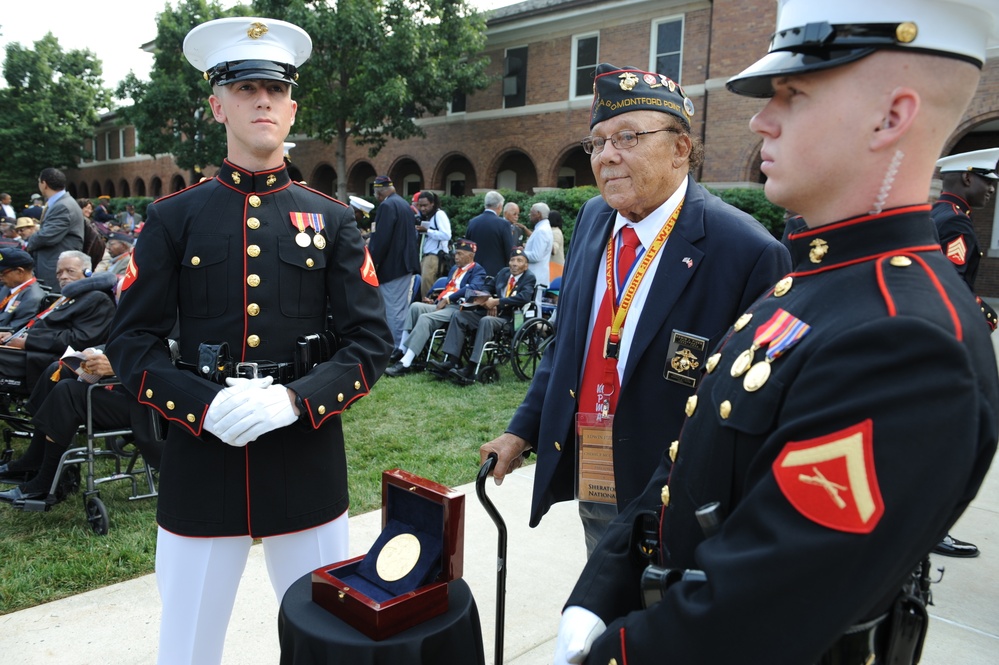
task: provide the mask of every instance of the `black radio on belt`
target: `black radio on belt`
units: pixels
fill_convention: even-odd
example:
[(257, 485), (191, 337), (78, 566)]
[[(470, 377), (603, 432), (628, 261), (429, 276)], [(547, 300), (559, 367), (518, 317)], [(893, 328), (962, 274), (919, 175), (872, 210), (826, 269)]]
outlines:
[[(648, 608), (662, 600), (671, 585), (681, 581), (689, 581), (706, 582), (706, 576), (703, 571), (691, 569), (667, 568), (651, 564), (643, 571), (640, 581), (643, 608)], [(640, 555), (650, 561), (656, 560), (658, 553), (658, 537), (659, 521), (656, 513), (646, 512), (641, 514), (636, 518), (633, 534), (633, 538), (639, 550)], [(724, 516), (719, 502), (713, 502), (703, 506), (694, 512), (706, 538), (715, 535), (720, 528)]]
[(296, 341), (295, 358), (295, 369), (297, 377), (303, 376), (318, 364), (329, 360), (334, 354), (337, 348), (337, 344), (335, 336), (331, 331), (327, 330), (320, 333), (311, 334), (298, 337)]

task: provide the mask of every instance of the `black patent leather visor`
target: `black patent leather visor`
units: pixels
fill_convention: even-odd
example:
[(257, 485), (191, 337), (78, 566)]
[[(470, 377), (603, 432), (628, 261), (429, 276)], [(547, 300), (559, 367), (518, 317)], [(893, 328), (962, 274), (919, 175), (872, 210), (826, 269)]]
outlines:
[(294, 65), (263, 60), (245, 60), (220, 63), (205, 73), (211, 85), (226, 85), (237, 81), (248, 80), (276, 80), (286, 82), (293, 85), (297, 85), (296, 81), (298, 77), (297, 69)]
[(875, 47), (829, 50), (817, 52), (801, 52), (781, 51), (769, 53), (742, 72), (727, 81), (726, 86), (731, 92), (744, 96), (763, 98), (771, 97), (774, 93), (771, 81), (775, 77), (818, 71), (839, 66), (856, 61), (876, 51)]

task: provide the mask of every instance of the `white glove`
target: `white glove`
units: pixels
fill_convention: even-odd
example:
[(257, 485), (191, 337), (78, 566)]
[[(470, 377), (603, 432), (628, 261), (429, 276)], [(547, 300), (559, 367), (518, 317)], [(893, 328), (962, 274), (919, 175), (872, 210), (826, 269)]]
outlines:
[(583, 663), (595, 639), (606, 630), (606, 624), (594, 613), (584, 608), (577, 606), (569, 606), (563, 611), (558, 633), (554, 665), (562, 665)]
[(273, 377), (265, 377), (260, 379), (232, 378), (225, 379), (228, 387), (222, 389), (215, 397), (207, 410), (203, 425), (204, 429), (226, 442), (221, 435), (224, 430), (218, 426), (218, 422), (228, 415), (231, 411), (243, 402), (238, 396), (251, 388), (268, 388), (273, 382)]
[(292, 424), (298, 419), (294, 412), (288, 389), (280, 383), (263, 388), (253, 387), (229, 399), (240, 402), (224, 416), (217, 420), (214, 426), (219, 430), (218, 437), (231, 446), (244, 446), (270, 431)]

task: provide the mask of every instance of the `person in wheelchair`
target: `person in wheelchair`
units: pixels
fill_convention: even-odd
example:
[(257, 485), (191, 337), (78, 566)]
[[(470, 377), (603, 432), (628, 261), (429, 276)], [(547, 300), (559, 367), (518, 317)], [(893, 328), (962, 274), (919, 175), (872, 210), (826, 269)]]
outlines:
[(386, 369), (386, 374), (393, 377), (400, 376), (410, 372), (416, 355), (424, 348), (435, 330), (445, 327), (459, 310), (459, 304), (469, 290), (480, 291), (485, 288), (487, 275), (486, 270), (475, 262), (476, 243), (466, 239), (460, 239), (455, 244), (455, 265), (449, 273), (447, 285), (434, 302), (428, 298), (422, 302), (410, 304), (409, 316), (402, 340), (402, 346), (406, 348), (406, 352), (396, 364)]
[[(0, 501), (15, 504), (28, 500), (45, 499), (54, 503), (59, 499), (49, 494), (57, 474), (62, 456), (73, 442), (76, 434), (87, 419), (87, 393), (92, 381), (115, 375), (113, 368), (101, 349), (86, 349), (78, 373), (58, 361), (48, 367), (50, 380), (38, 381), (27, 404), (35, 430), (28, 448), (20, 457), (0, 466), (0, 480), (14, 481), (29, 477), (28, 481), (0, 494)], [(120, 385), (109, 385), (106, 389), (94, 390), (91, 395), (93, 426), (102, 429), (132, 428), (134, 442), (148, 465), (158, 470), (163, 445), (153, 435), (149, 409), (137, 401)], [(78, 379), (85, 374), (91, 381)]]
[(68, 347), (80, 349), (104, 343), (107, 339), (115, 310), (112, 292), (118, 281), (115, 275), (106, 272), (91, 278), (91, 258), (83, 252), (70, 250), (60, 254), (56, 268), (61, 293), (57, 300), (36, 315), (17, 331), (0, 333), (0, 389), (27, 393), (35, 386), (49, 364), (61, 357)]
[(4, 284), (0, 291), (0, 328), (18, 330), (37, 314), (46, 292), (38, 282), (34, 272), (34, 259), (25, 251), (17, 249), (2, 249), (0, 253), (0, 280)]
[[(479, 363), (486, 343), (491, 340), (505, 327), (512, 329), (515, 312), (533, 300), (537, 285), (536, 277), (528, 268), (528, 261), (523, 247), (514, 247), (511, 253), (508, 266), (498, 272), (491, 288), (492, 295), (475, 297), (474, 307), (463, 307), (450, 321), (442, 348), (445, 357), (441, 362), (430, 360), (428, 370), (440, 378), (449, 378), (459, 385), (470, 385), (475, 382)], [(468, 364), (464, 368), (460, 367), (462, 353), (468, 337), (474, 330), (475, 334), (474, 342)]]

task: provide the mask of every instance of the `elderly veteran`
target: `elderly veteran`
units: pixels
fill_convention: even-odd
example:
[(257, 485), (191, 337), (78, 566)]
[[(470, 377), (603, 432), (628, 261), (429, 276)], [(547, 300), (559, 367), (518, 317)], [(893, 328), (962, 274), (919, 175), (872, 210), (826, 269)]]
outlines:
[(28, 252), (16, 249), (1, 249), (0, 254), (0, 280), (4, 284), (0, 290), (0, 328), (11, 330), (18, 330), (36, 315), (46, 294), (34, 274), (34, 261)]
[[(190, 30), (183, 53), (211, 86), (210, 107), (216, 121), (225, 126), (228, 154), (216, 176), (149, 205), (142, 234), (121, 287), (121, 299), (107, 355), (127, 389), (171, 423), (161, 466), (158, 506), (157, 577), (163, 603), (159, 663), (221, 662), (226, 629), (251, 543), (261, 537), (271, 581), (278, 602), (295, 579), (321, 565), (347, 557), (349, 488), (340, 413), (370, 390), (387, 363), (392, 346), (374, 268), (348, 206), (292, 181), (284, 158), (284, 143), (297, 113), (292, 90), (313, 45), (307, 33), (295, 25), (267, 18), (237, 17), (209, 21)], [(339, 342), (329, 355), (303, 355), (298, 342), (332, 334)], [(174, 365), (165, 341), (178, 324), (180, 359)]]
[(430, 340), (434, 331), (446, 327), (457, 312), (468, 291), (480, 291), (485, 288), (487, 274), (484, 268), (475, 261), (476, 243), (463, 238), (455, 242), (455, 265), (450, 271), (446, 285), (434, 301), (426, 297), (422, 303), (411, 303), (409, 310), (409, 314), (402, 340), (402, 348), (406, 349), (399, 361), (386, 370), (386, 375), (395, 377), (404, 375), (412, 370), (414, 360)]
[(685, 403), (699, 386), (710, 349), (738, 315), (791, 268), (788, 253), (757, 221), (707, 192), (691, 175), (701, 162), (704, 150), (690, 129), (695, 107), (679, 85), (663, 74), (600, 63), (596, 69), (589, 135), (582, 140), (601, 193), (580, 208), (563, 277), (555, 343), (548, 347), (526, 397), (503, 435), (481, 447), (483, 460), (491, 451), (499, 454), (494, 473), (497, 484), (531, 452), (538, 454), (529, 524), (536, 526), (553, 503), (577, 498), (589, 552), (615, 515), (641, 492), (662, 454), (679, 433)]
[(929, 553), (975, 496), (996, 449), (999, 382), (989, 333), (974, 298), (937, 244), (927, 198), (935, 162), (975, 93), (990, 39), (995, 40), (999, 3), (955, 0), (842, 0), (836, 3), (789, 0), (781, 3), (770, 52), (727, 83), (734, 93), (768, 99), (749, 124), (760, 137), (766, 195), (775, 203), (802, 215), (807, 227), (789, 235), (797, 267), (744, 312), (712, 352), (703, 381), (688, 403), (681, 435), (642, 493), (613, 524), (585, 567), (563, 613), (555, 663), (666, 662), (678, 665), (708, 663), (915, 663), (928, 623)]

